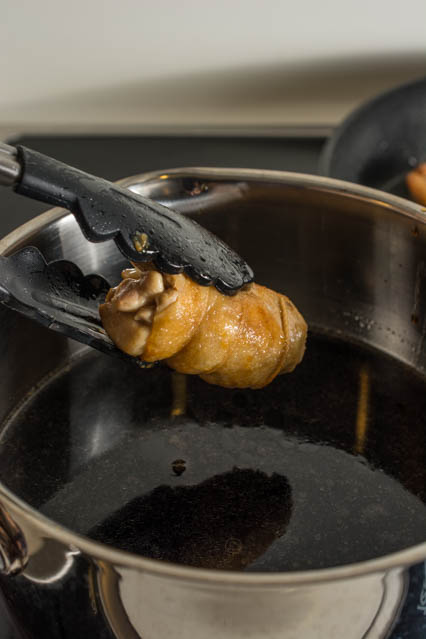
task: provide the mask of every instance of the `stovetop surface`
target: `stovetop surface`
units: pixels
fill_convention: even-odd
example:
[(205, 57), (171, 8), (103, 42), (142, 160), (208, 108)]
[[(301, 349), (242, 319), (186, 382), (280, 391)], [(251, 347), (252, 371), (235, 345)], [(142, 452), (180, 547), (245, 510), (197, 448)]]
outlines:
[[(206, 166), (286, 170), (314, 174), (318, 172), (318, 160), (326, 137), (307, 129), (306, 134), (290, 132), (286, 135), (276, 136), (210, 135), (163, 135), (101, 136), (43, 136), (27, 135), (16, 138), (11, 142), (25, 145), (96, 175), (112, 180), (147, 171), (188, 166)], [(422, 609), (419, 603), (426, 599), (426, 561), (424, 566), (420, 565), (410, 568), (410, 583), (399, 621), (393, 631), (390, 639), (412, 639), (426, 636), (426, 604)], [(0, 237), (47, 209), (47, 205), (18, 196), (9, 189), (1, 189), (0, 194)], [(0, 592), (0, 639), (23, 639), (7, 610), (3, 594)]]
[[(287, 170), (309, 173), (317, 173), (318, 160), (325, 138), (320, 135), (311, 135), (304, 137), (253, 137), (231, 136), (215, 137), (211, 135), (201, 136), (129, 136), (91, 137), (51, 136), (47, 137), (27, 136), (16, 138), (11, 142), (25, 145), (85, 171), (113, 181), (128, 176), (148, 171), (188, 166), (203, 166)], [(48, 209), (48, 205), (18, 196), (8, 188), (0, 191), (0, 238), (35, 215)]]

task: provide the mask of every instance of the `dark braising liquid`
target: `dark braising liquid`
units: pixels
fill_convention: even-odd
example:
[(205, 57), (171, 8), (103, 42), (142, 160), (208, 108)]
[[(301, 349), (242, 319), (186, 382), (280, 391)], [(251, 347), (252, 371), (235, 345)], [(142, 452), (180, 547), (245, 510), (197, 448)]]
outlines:
[(228, 390), (208, 385), (197, 378), (177, 376), (164, 367), (142, 371), (121, 361), (91, 353), (46, 383), (11, 417), (1, 437), (0, 464), (3, 481), (17, 494), (49, 516), (76, 531), (115, 546), (142, 555), (188, 565), (252, 571), (288, 571), (333, 566), (373, 558), (426, 541), (426, 382), (411, 370), (381, 353), (311, 334), (304, 361), (293, 374), (282, 376), (262, 391)]

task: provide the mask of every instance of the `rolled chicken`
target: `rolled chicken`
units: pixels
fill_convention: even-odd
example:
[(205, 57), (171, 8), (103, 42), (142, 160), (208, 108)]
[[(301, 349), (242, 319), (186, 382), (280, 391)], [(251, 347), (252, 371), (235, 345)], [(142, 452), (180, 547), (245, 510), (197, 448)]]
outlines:
[(410, 193), (413, 199), (421, 205), (426, 206), (426, 163), (422, 163), (415, 168), (406, 175), (406, 183)]
[(147, 264), (134, 264), (134, 268), (123, 270), (122, 281), (108, 292), (105, 303), (100, 306), (100, 314), (104, 329), (118, 348), (149, 363), (163, 360), (173, 369), (181, 373), (198, 375), (207, 382), (225, 387), (260, 388), (268, 384), (280, 373), (291, 372), (303, 357), (307, 330), (305, 321), (292, 302), (285, 296), (253, 283), (233, 296), (223, 295), (213, 287), (202, 287), (183, 274), (173, 275), (162, 274)]

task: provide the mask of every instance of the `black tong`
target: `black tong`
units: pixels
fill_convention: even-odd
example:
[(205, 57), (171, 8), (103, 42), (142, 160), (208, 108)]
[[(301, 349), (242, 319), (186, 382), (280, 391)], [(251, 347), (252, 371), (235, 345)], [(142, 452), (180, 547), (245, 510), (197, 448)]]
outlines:
[[(124, 256), (131, 261), (152, 262), (159, 271), (172, 274), (184, 272), (201, 286), (213, 285), (224, 294), (233, 294), (253, 280), (253, 272), (241, 257), (214, 235), (190, 219), (152, 200), (140, 196), (105, 180), (86, 173), (25, 147), (0, 144), (0, 184), (13, 187), (16, 192), (41, 201), (69, 209), (74, 215), (86, 238), (91, 242), (101, 242), (113, 239)], [(117, 349), (103, 330), (97, 308), (104, 300), (110, 285), (102, 276), (94, 274), (84, 275), (76, 264), (63, 260), (47, 264), (39, 250), (34, 247), (26, 247), (13, 255), (0, 258), (0, 301), (10, 308), (50, 328), (107, 353), (134, 360)]]

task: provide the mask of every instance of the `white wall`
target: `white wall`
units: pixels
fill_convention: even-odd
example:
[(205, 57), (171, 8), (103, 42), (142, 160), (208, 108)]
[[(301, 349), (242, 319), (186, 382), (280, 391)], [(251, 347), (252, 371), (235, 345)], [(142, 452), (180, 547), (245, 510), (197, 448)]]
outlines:
[(329, 123), (337, 121), (358, 102), (390, 86), (426, 74), (426, 1), (418, 0), (403, 3), (380, 0), (329, 0), (290, 2), (274, 0), (101, 0), (0, 0), (0, 78), (0, 126), (18, 126), (29, 123), (52, 127), (65, 123), (88, 127), (148, 125), (252, 124)]

